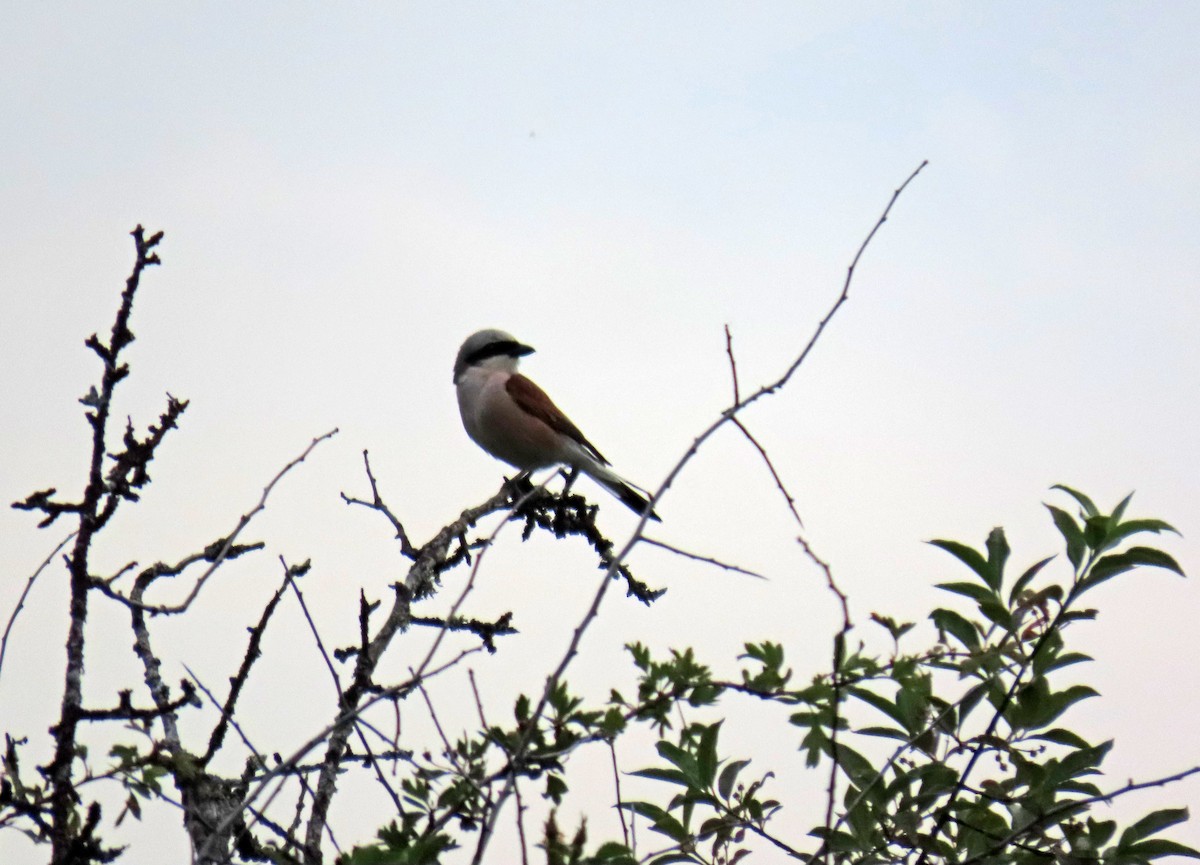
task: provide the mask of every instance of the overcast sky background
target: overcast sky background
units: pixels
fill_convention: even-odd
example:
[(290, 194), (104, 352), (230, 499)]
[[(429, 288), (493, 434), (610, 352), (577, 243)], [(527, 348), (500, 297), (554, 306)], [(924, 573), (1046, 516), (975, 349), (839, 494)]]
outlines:
[[(220, 573), (190, 622), (157, 624), (171, 680), (188, 664), (220, 692), (279, 573), (278, 556), (315, 562), (305, 584), (330, 644), (353, 643), (358, 589), (381, 598), (401, 572), (383, 520), (344, 507), (337, 492), (366, 493), (360, 454), (367, 447), (387, 498), (418, 540), (494, 491), (504, 471), (461, 432), (450, 370), (461, 339), (481, 326), (503, 327), (539, 349), (523, 365), (630, 479), (654, 487), (731, 396), (722, 326), (731, 327), (744, 390), (778, 376), (838, 294), (848, 262), (893, 190), (924, 159), (931, 160), (867, 252), (847, 304), (790, 386), (746, 415), (795, 495), (811, 540), (849, 593), (859, 637), (873, 639), (870, 611), (911, 619), (950, 599), (931, 585), (964, 575), (928, 538), (982, 542), (992, 525), (1007, 526), (1018, 569), (1059, 549), (1042, 503), (1056, 481), (1087, 491), (1106, 507), (1136, 488), (1131, 513), (1170, 520), (1185, 536), (1162, 541), (1190, 573), (1200, 570), (1198, 483), (1200, 202), (1200, 7), (1193, 3), (376, 3), (262, 4), (27, 3), (0, 26), (0, 399), (0, 492), (8, 503), (47, 486), (79, 491), (90, 435), (77, 400), (99, 376), (83, 338), (108, 328), (133, 257), (128, 232), (137, 222), (167, 235), (133, 312), (132, 376), (120, 391), (116, 416), (154, 421), (169, 391), (192, 404), (153, 466), (154, 483), (97, 552), (97, 571), (178, 558), (228, 532), (280, 467), (327, 429), (342, 431), (282, 484), (252, 535), (269, 551)], [(633, 557), (639, 576), (670, 591), (652, 610), (611, 595), (575, 678), (606, 685), (625, 641), (697, 646), (715, 664), (751, 638), (785, 641), (801, 682), (825, 666), (836, 613), (755, 453), (732, 433), (713, 439), (662, 503), (659, 538), (767, 573), (762, 584), (646, 549)], [(1098, 663), (1077, 672), (1105, 696), (1077, 707), (1068, 724), (1095, 742), (1117, 736), (1104, 787), (1196, 766), (1198, 586), (1163, 572), (1139, 572), (1095, 592), (1101, 618), (1076, 634)], [(522, 633), (475, 667), (482, 678), (534, 691), (596, 587), (587, 553), (560, 543), (517, 544), (514, 533), (493, 558), (467, 612), (492, 616), (512, 608)], [(59, 697), (65, 583), (61, 567), (43, 575), (16, 625), (0, 685), (0, 717), (40, 752)], [(272, 627), (246, 719), (249, 734), (296, 744), (327, 722), (333, 692), (294, 602)], [(0, 509), (0, 611), (6, 620), (26, 579), (67, 530)], [(87, 668), (95, 701), (141, 682), (123, 615), (97, 602), (88, 636), (107, 651)], [(163, 813), (127, 836), (174, 830), (125, 858), (137, 864), (184, 853), (178, 818)], [(347, 797), (331, 815), (344, 845), (365, 841), (382, 817)], [(1200, 802), (1196, 779), (1131, 801), (1125, 814)], [(784, 733), (756, 767), (799, 766), (798, 733)], [(634, 524), (600, 489), (582, 484), (616, 537)], [(460, 680), (439, 696), (460, 730), (475, 713)], [(0, 833), (0, 861), (41, 861), (20, 836)], [(594, 808), (594, 837), (615, 827), (604, 796)], [(1194, 824), (1174, 836), (1200, 845)]]

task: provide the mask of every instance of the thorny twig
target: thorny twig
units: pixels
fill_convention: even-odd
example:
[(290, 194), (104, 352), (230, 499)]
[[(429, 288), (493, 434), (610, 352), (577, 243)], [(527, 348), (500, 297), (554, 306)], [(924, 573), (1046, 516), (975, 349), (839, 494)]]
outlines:
[(752, 577), (765, 580), (765, 576), (754, 571), (718, 560), (714, 558), (693, 553), (660, 540), (646, 536), (642, 538), (642, 542), (648, 545), (658, 547), (685, 558), (710, 564), (722, 569)]
[[(206, 686), (189, 666), (184, 664), (184, 669), (194, 683), (208, 699), (210, 703), (222, 712), (222, 723), (228, 723), (235, 731), (252, 756), (251, 766), (266, 766), (266, 761), (262, 753), (256, 748), (240, 725), (217, 699), (210, 689)], [(265, 814), (252, 808), (248, 808), (254, 819), (245, 825), (240, 834), (245, 837), (255, 825), (263, 824), (287, 843), (295, 846), (296, 842), (291, 834), (273, 821), (266, 818)], [(297, 774), (296, 778), (303, 791), (312, 794), (304, 774)], [(331, 831), (328, 836), (340, 855), (341, 849)]]
[(221, 717), (211, 734), (205, 753), (198, 761), (200, 766), (206, 767), (221, 747), (229, 724), (233, 719), (236, 703), (247, 680), (252, 666), (261, 655), (261, 643), (268, 623), (288, 586), (293, 583), (298, 574), (294, 568), (286, 568), (283, 582), (275, 592), (265, 606), (257, 624), (250, 629), (249, 641), (237, 674), (230, 681), (230, 689), (224, 704), (220, 705)]
[[(341, 679), (324, 644), (303, 595), (294, 579), (289, 585), (296, 597), (308, 626), (333, 682), (335, 690), (339, 698), (344, 694)], [(404, 809), (399, 796), (395, 790), (383, 775), (382, 769), (376, 761), (372, 760), (371, 764), (375, 772), (377, 779), (389, 796), (397, 813), (403, 813)], [(361, 718), (355, 721), (355, 729), (365, 753), (370, 757), (373, 752), (361, 728), (365, 723)], [(387, 742), (383, 734), (376, 730), (375, 732)], [(307, 562), (302, 567), (306, 572), (308, 568)], [(285, 562), (283, 562), (285, 569), (289, 570)]]
[(412, 544), (401, 522), (384, 502), (379, 492), (377, 481), (372, 471), (369, 460), (369, 452), (364, 449), (363, 458), (365, 468), (372, 494), (372, 501), (367, 501), (349, 496), (345, 492), (341, 493), (341, 498), (348, 505), (360, 505), (382, 513), (389, 520), (396, 532), (396, 539), (400, 541), (402, 555), (410, 559), (415, 560), (419, 551)]
[(463, 511), (457, 520), (442, 528), (433, 539), (420, 549), (403, 583), (397, 583), (392, 609), (377, 632), (358, 652), (352, 682), (339, 699), (339, 718), (329, 729), (329, 740), (326, 747), (325, 767), (320, 776), (306, 831), (307, 855), (314, 861), (319, 860), (319, 843), (321, 832), (336, 787), (337, 769), (348, 742), (350, 722), (362, 712), (364, 705), (361, 701), (374, 687), (372, 677), (376, 667), (395, 635), (408, 629), (412, 617), (411, 604), (414, 599), (425, 597), (433, 591), (433, 586), (448, 562), (450, 545), (461, 537), (484, 516), (507, 507), (509, 500), (508, 489), (503, 489), (483, 504)]
[[(238, 537), (255, 516), (266, 508), (267, 501), (277, 484), (294, 468), (304, 462), (317, 446), (338, 434), (339, 430), (335, 428), (312, 440), (301, 454), (285, 465), (265, 486), (258, 501), (252, 509), (240, 517), (238, 523), (229, 536), (218, 542), (220, 546), (216, 551), (216, 555), (209, 559), (210, 565), (200, 576), (185, 599), (177, 605), (153, 605), (141, 603), (141, 607), (153, 615), (162, 614), (176, 614), (184, 612), (190, 607), (209, 578), (230, 556), (235, 547), (235, 542)], [(124, 601), (131, 605), (135, 603), (131, 598)]]
[[(344, 730), (364, 713), (381, 701), (393, 699), (411, 692), (417, 683), (409, 680), (399, 684), (376, 691), (352, 709), (348, 709), (331, 723), (311, 737), (286, 758), (254, 780), (255, 784), (245, 795), (236, 808), (232, 809), (214, 830), (214, 835), (225, 830), (236, 820), (239, 813), (249, 808), (275, 779), (294, 774), (301, 769), (300, 761), (313, 750), (328, 740), (340, 730)], [(479, 651), (479, 646), (462, 651), (452, 659), (426, 672), (422, 681), (427, 681), (456, 666), (463, 660)], [(328, 752), (320, 763), (311, 768), (323, 777), (329, 772), (329, 757)], [(279, 787), (268, 796), (260, 810), (266, 811), (279, 792)], [(339, 765), (347, 760), (344, 745), (338, 752)], [(407, 759), (405, 751), (401, 759)], [(311, 846), (305, 849), (311, 852)]]

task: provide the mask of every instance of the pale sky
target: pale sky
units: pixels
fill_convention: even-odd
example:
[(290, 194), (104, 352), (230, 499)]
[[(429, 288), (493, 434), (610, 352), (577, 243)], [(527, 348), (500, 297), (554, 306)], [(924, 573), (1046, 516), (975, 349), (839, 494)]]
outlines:
[[(365, 493), (364, 447), (392, 504), (418, 540), (493, 492), (506, 468), (478, 450), (460, 429), (450, 370), (460, 341), (479, 327), (503, 327), (539, 349), (523, 366), (632, 481), (655, 487), (731, 395), (722, 326), (731, 326), (744, 390), (780, 374), (837, 295), (849, 260), (893, 191), (924, 158), (931, 163), (901, 199), (861, 265), (849, 301), (789, 388), (746, 414), (795, 495), (810, 538), (849, 593), (859, 637), (874, 640), (872, 610), (913, 619), (952, 599), (931, 585), (963, 576), (947, 556), (921, 542), (943, 536), (981, 545), (992, 525), (1007, 526), (1017, 568), (1060, 549), (1042, 503), (1061, 481), (1109, 506), (1136, 488), (1131, 513), (1169, 520), (1185, 535), (1161, 541), (1190, 573), (1200, 571), (1199, 447), (1200, 217), (1200, 7), (1193, 3), (543, 3), (171, 4), (74, 2), (11, 9), (0, 29), (0, 395), (5, 403), (0, 489), (6, 503), (48, 486), (77, 492), (86, 466), (88, 430), (78, 400), (99, 375), (83, 338), (108, 329), (132, 256), (131, 227), (164, 230), (163, 266), (148, 273), (133, 316), (132, 374), (117, 403), (142, 428), (157, 417), (168, 391), (193, 403), (152, 468), (154, 483), (97, 552), (98, 569), (179, 558), (229, 531), (269, 479), (317, 434), (342, 430), (281, 486), (252, 534), (268, 551), (219, 573), (192, 622), (158, 624), (174, 681), (185, 663), (218, 686), (234, 671), (246, 631), (278, 582), (278, 556), (315, 562), (306, 584), (331, 644), (354, 642), (358, 589), (385, 598), (401, 567), (382, 521), (344, 507), (337, 492)], [(658, 538), (768, 574), (762, 585), (649, 549), (633, 557), (639, 576), (670, 591), (649, 611), (613, 594), (591, 639), (596, 658), (619, 658), (623, 641), (695, 646), (724, 669), (745, 639), (784, 641), (801, 681), (825, 668), (835, 613), (756, 454), (732, 433), (713, 440), (662, 503)], [(1100, 618), (1075, 633), (1098, 663), (1071, 671), (1104, 693), (1065, 719), (1091, 741), (1117, 737), (1102, 787), (1198, 765), (1197, 582), (1147, 570), (1095, 591)], [(513, 609), (521, 632), (476, 671), (533, 691), (593, 593), (597, 573), (583, 551), (513, 537), (494, 558), (469, 611), (482, 616)], [(0, 686), (0, 718), (40, 749), (59, 697), (65, 583), (61, 568), (43, 575), (15, 628)], [(274, 624), (248, 720), (251, 734), (298, 743), (326, 723), (334, 695), (295, 605)], [(0, 508), (0, 614), (5, 622), (26, 579), (67, 530)], [(141, 684), (124, 616), (97, 603), (89, 631), (95, 699)], [(123, 831), (173, 853), (186, 847), (170, 811)], [(331, 816), (343, 844), (366, 843), (379, 815), (358, 817), (349, 794)], [(1131, 799), (1126, 814), (1200, 802), (1200, 781)], [(597, 487), (582, 484), (618, 538), (633, 521)], [(41, 861), (21, 837), (0, 833), (0, 861)], [(798, 730), (780, 733), (778, 759), (794, 762)], [(614, 663), (583, 662), (575, 678), (609, 676)], [(454, 684), (443, 699), (450, 716), (465, 693)], [(1200, 846), (1196, 823), (1173, 836)], [(122, 862), (163, 861), (135, 848)]]

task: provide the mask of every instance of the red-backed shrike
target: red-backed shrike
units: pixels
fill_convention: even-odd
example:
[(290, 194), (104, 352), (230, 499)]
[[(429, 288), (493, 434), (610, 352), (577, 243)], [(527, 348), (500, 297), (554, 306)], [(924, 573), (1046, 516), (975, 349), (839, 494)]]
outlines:
[[(516, 371), (519, 358), (535, 351), (504, 331), (488, 328), (472, 334), (462, 345), (455, 360), (453, 377), (463, 424), (469, 436), (486, 452), (524, 472), (559, 464), (571, 466), (589, 476), (611, 492), (624, 504), (639, 515), (645, 513), (649, 505), (647, 498), (609, 468), (609, 462), (538, 386)], [(656, 521), (660, 518), (651, 511), (649, 517)]]

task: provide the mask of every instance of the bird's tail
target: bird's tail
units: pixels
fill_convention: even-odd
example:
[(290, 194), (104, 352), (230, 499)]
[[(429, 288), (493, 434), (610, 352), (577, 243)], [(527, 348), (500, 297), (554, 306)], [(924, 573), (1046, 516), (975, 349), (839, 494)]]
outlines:
[[(605, 466), (597, 464), (579, 466), (583, 471), (607, 489), (625, 505), (639, 516), (646, 513), (650, 505), (649, 499), (630, 483), (617, 475)], [(661, 519), (653, 510), (649, 510), (649, 519), (661, 523)]]

